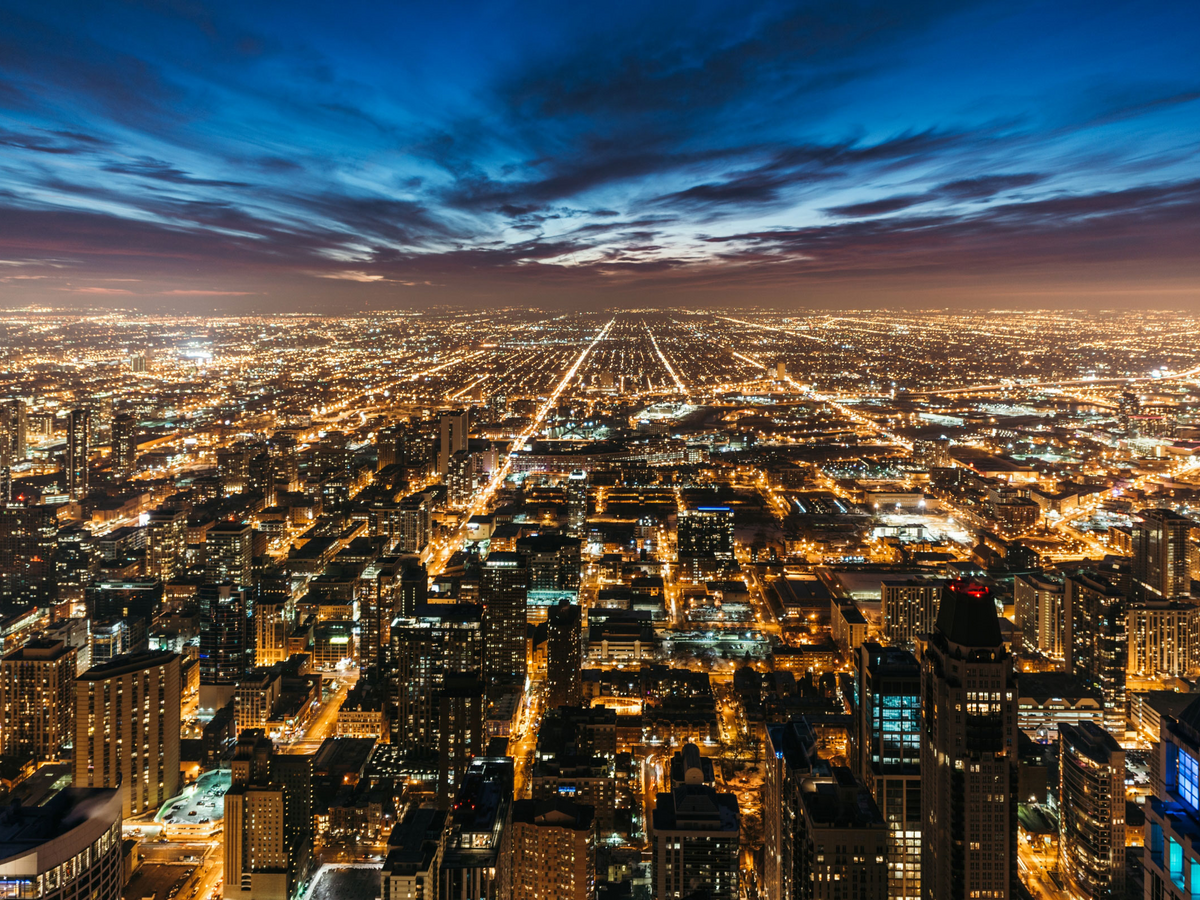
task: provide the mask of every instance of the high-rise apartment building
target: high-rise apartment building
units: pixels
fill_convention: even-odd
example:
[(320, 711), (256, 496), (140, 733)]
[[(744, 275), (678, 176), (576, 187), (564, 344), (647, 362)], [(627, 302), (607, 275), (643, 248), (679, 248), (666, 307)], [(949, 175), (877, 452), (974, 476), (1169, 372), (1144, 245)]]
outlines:
[(1105, 726), (1115, 734), (1124, 734), (1127, 711), (1126, 684), (1128, 645), (1126, 629), (1126, 598), (1118, 588), (1102, 576), (1082, 572), (1066, 577), (1064, 595), (1065, 647), (1067, 671), (1100, 692), (1104, 698)]
[(119, 414), (113, 418), (111, 429), (111, 457), (113, 474), (116, 479), (123, 481), (129, 480), (136, 473), (137, 451), (137, 433), (138, 421), (134, 416), (127, 414)]
[(226, 705), (233, 697), (238, 683), (251, 666), (250, 621), (248, 617), (246, 590), (229, 583), (215, 585), (202, 585), (197, 594), (200, 616), (200, 694), (199, 703), (201, 711), (210, 714)]
[(740, 887), (739, 871), (740, 821), (737, 795), (719, 793), (708, 785), (685, 785), (675, 786), (670, 793), (659, 793), (653, 815), (654, 865), (657, 898), (678, 900), (703, 891), (712, 900), (738, 900)]
[(0, 755), (21, 759), (32, 758), (38, 762), (57, 759), (62, 747), (73, 739), (74, 689), (77, 652), (62, 641), (34, 639), (5, 655), (0, 662)]
[(89, 483), (88, 479), (89, 471), (88, 465), (91, 442), (91, 411), (85, 408), (78, 408), (68, 412), (67, 423), (67, 444), (65, 462), (65, 478), (67, 491), (72, 500), (82, 500), (87, 497)]
[(1146, 509), (1141, 511), (1133, 529), (1133, 580), (1136, 594), (1162, 598), (1186, 597), (1190, 595), (1190, 572), (1188, 562), (1188, 548), (1191, 529), (1196, 526), (1191, 520), (1168, 509)]
[(5, 611), (10, 612), (37, 606), (49, 606), (56, 596), (57, 586), (55, 581), (58, 526), (57, 509), (49, 505), (0, 504), (0, 605)]
[(1200, 672), (1200, 603), (1189, 600), (1144, 599), (1128, 601), (1126, 612), (1126, 625), (1128, 638), (1127, 673), (1145, 677), (1160, 675), (1187, 677)]
[(180, 711), (181, 691), (179, 655), (169, 652), (150, 652), (117, 657), (80, 675), (75, 684), (74, 748), (73, 755), (75, 787), (120, 787), (125, 818), (154, 810), (177, 792), (180, 779)]
[(185, 570), (188, 538), (186, 509), (160, 508), (149, 514), (145, 530), (146, 538), (146, 561), (145, 568), (147, 577), (164, 582), (169, 582), (183, 575)]
[(582, 537), (587, 520), (588, 504), (588, 472), (581, 470), (576, 470), (569, 474), (566, 484), (567, 518), (567, 533), (574, 537)]
[(847, 897), (862, 900), (884, 900), (888, 899), (887, 829), (879, 810), (866, 789), (847, 767), (833, 767), (832, 780), (808, 783), (801, 788), (798, 820), (796, 897), (806, 900), (840, 900)]
[(945, 580), (930, 578), (909, 578), (905, 579), (884, 579), (881, 584), (881, 605), (884, 633), (889, 643), (912, 649), (925, 633), (931, 630), (936, 617)]
[(868, 642), (860, 647), (857, 655), (854, 752), (857, 774), (871, 794), (887, 828), (887, 894), (893, 900), (919, 900), (921, 892), (921, 669), (916, 657), (905, 648)]
[(574, 705), (580, 703), (582, 698), (582, 681), (581, 676), (582, 652), (581, 610), (579, 606), (564, 600), (549, 608), (547, 623), (546, 664), (547, 707), (552, 708), (564, 705)]
[(253, 546), (253, 529), (249, 524), (235, 523), (221, 523), (210, 528), (205, 539), (207, 580), (211, 582), (230, 582), (239, 586), (248, 587), (252, 582)]
[(595, 825), (593, 808), (564, 799), (542, 800), (518, 800), (513, 803), (512, 826), (512, 896), (532, 900), (592, 900), (595, 896)]
[(288, 900), (306, 873), (311, 852), (311, 813), (307, 827), (296, 813), (302, 804), (293, 787), (279, 777), (272, 743), (262, 730), (251, 729), (241, 732), (231, 766), (232, 785), (224, 796), (224, 880), (222, 895), (227, 900)]
[(507, 757), (477, 757), (472, 760), (451, 808), (444, 853), (440, 873), (441, 881), (440, 900), (500, 900), (511, 896), (512, 872), (511, 832), (514, 773), (514, 761)]
[(1021, 634), (1025, 652), (1038, 654), (1057, 661), (1065, 657), (1065, 615), (1064, 586), (1062, 581), (1037, 574), (1022, 574), (1014, 578), (1015, 623)]
[(484, 676), (490, 687), (504, 685), (523, 685), (526, 674), (528, 570), (525, 557), (513, 552), (492, 552), (484, 562), (481, 575), (480, 596), (484, 609), (483, 618), (484, 646)]
[(994, 603), (988, 587), (957, 580), (947, 585), (932, 633), (922, 657), (923, 734), (921, 747), (922, 827), (921, 893), (924, 900), (945, 900), (949, 898), (985, 898), (1011, 900), (1016, 896), (1017, 786), (1017, 695), (1012, 656), (1005, 648)]
[(732, 560), (734, 552), (734, 516), (731, 507), (699, 507), (683, 511), (679, 514), (677, 544), (680, 559), (709, 557), (721, 560)]
[(1059, 726), (1060, 749), (1060, 797), (1059, 870), (1069, 895), (1084, 900), (1118, 900), (1125, 897), (1126, 828), (1125, 819), (1125, 753), (1112, 735), (1091, 721), (1075, 725), (1065, 723)]
[(466, 451), (468, 447), (469, 417), (469, 409), (463, 409), (455, 411), (442, 413), (439, 420), (440, 439), (438, 461), (438, 473), (444, 477), (449, 471), (449, 460), (457, 453)]
[(407, 496), (401, 502), (398, 514), (398, 526), (394, 551), (400, 553), (421, 553), (432, 540), (432, 494), (429, 490)]

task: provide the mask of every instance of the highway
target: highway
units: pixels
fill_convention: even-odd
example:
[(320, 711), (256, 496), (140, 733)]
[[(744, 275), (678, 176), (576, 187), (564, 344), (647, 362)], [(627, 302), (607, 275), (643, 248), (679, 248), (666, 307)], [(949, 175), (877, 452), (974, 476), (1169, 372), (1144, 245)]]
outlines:
[(491, 499), (507, 477), (512, 468), (512, 453), (518, 452), (531, 437), (535, 435), (563, 392), (572, 381), (589, 354), (608, 334), (615, 322), (615, 318), (609, 321), (583, 350), (541, 407), (525, 430), (515, 439), (512, 450), (464, 515), (454, 534), (430, 561), (427, 572), (431, 578), (441, 574), (447, 561), (456, 549), (461, 547), (467, 536), (467, 525), (471, 517), (486, 512)]

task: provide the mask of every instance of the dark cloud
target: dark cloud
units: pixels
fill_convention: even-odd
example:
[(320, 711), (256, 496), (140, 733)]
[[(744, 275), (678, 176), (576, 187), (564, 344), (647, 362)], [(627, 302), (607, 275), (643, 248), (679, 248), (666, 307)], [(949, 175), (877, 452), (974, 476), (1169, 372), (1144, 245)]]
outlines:
[(148, 157), (142, 157), (128, 162), (111, 162), (103, 166), (103, 171), (115, 174), (123, 174), (181, 185), (230, 188), (241, 188), (250, 186), (249, 182), (200, 178), (192, 175), (164, 161)]
[(1032, 185), (1044, 180), (1045, 176), (1034, 173), (989, 175), (957, 180), (943, 184), (933, 191), (934, 195), (960, 200), (977, 200), (989, 198), (1001, 193)]
[(906, 209), (927, 201), (927, 195), (899, 195), (893, 197), (836, 207), (828, 208), (824, 211), (834, 216), (847, 217), (864, 217), (881, 215)]

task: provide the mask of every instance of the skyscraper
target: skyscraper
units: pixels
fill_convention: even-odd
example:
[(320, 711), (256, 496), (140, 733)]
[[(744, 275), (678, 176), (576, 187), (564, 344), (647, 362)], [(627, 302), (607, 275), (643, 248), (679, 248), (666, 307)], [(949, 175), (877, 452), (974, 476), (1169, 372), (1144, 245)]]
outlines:
[(129, 480), (136, 472), (136, 452), (137, 448), (136, 433), (138, 422), (134, 416), (127, 414), (121, 414), (114, 417), (111, 428), (111, 452), (113, 475), (119, 480)]
[(272, 743), (261, 730), (249, 729), (240, 734), (231, 767), (231, 786), (224, 796), (224, 876), (223, 897), (262, 900), (289, 900), (306, 871), (310, 852), (311, 826), (296, 828), (296, 807), (301, 805), (301, 798), (294, 795), (296, 789), (279, 777)]
[(449, 472), (449, 460), (454, 454), (468, 450), (469, 416), (469, 407), (460, 410), (442, 413), (439, 420), (440, 438), (438, 461), (438, 474), (444, 476)]
[(1200, 831), (1200, 697), (1192, 702), (1175, 717), (1164, 716), (1160, 728), (1160, 740), (1154, 749), (1155, 757), (1150, 766), (1152, 778), (1151, 793), (1144, 806), (1146, 819), (1144, 845), (1145, 897), (1175, 900), (1190, 897), (1192, 891), (1200, 886), (1200, 844), (1193, 839)]
[(931, 629), (936, 617), (945, 581), (940, 579), (925, 578), (885, 579), (881, 585), (881, 605), (884, 633), (888, 642), (912, 649), (918, 640)]
[(483, 620), (484, 642), (484, 675), (489, 687), (524, 685), (526, 673), (526, 653), (528, 573), (525, 557), (513, 552), (493, 552), (485, 559), (481, 574), (480, 594), (484, 609)]
[(513, 807), (512, 825), (513, 875), (512, 896), (533, 900), (592, 900), (595, 896), (595, 873), (594, 869), (595, 831), (594, 811), (591, 807), (560, 798), (549, 800), (515, 800)]
[(884, 900), (888, 899), (887, 829), (878, 809), (866, 789), (847, 767), (833, 767), (831, 781), (807, 782), (800, 788), (798, 813), (796, 897), (806, 900), (841, 900), (848, 897), (860, 900)]
[(28, 505), (0, 504), (0, 601), (5, 611), (14, 611), (34, 606), (50, 605), (57, 593), (55, 580), (58, 525), (56, 508), (48, 505)]
[(1146, 509), (1141, 511), (1133, 529), (1133, 577), (1136, 593), (1162, 598), (1186, 597), (1190, 595), (1190, 575), (1188, 563), (1188, 543), (1191, 530), (1196, 525), (1192, 521), (1168, 509)]
[(588, 472), (581, 470), (570, 472), (566, 484), (567, 516), (567, 533), (575, 537), (582, 537), (587, 518), (588, 504)]
[(740, 816), (736, 795), (719, 793), (709, 785), (684, 785), (675, 786), (670, 793), (659, 793), (653, 816), (653, 827), (656, 893), (657, 898), (683, 898), (703, 890), (711, 900), (737, 900), (739, 893)]
[(1100, 692), (1104, 698), (1105, 726), (1115, 734), (1124, 734), (1126, 717), (1126, 674), (1128, 651), (1126, 628), (1126, 603), (1123, 593), (1102, 576), (1085, 573), (1077, 573), (1066, 578), (1064, 596), (1065, 646), (1067, 671)]
[(507, 757), (476, 757), (470, 764), (451, 809), (442, 865), (440, 898), (456, 900), (493, 899), (509, 897), (512, 880), (511, 828), (514, 774), (514, 761)]
[(926, 900), (987, 897), (996, 900), (1013, 900), (1017, 883), (1017, 697), (1012, 657), (1005, 648), (990, 589), (973, 583), (957, 581), (948, 584), (922, 660), (923, 731), (921, 748), (922, 824), (921, 895)]
[(250, 585), (252, 580), (253, 544), (253, 529), (249, 524), (235, 523), (222, 523), (210, 528), (205, 540), (207, 561), (206, 565), (207, 579), (212, 582), (229, 581), (236, 585), (245, 587)]
[(1125, 836), (1125, 754), (1112, 735), (1091, 721), (1075, 725), (1064, 723), (1059, 726), (1060, 748), (1060, 804), (1059, 869), (1070, 895), (1085, 900), (1119, 900), (1125, 896)]
[(886, 647), (868, 641), (859, 648), (857, 656), (855, 719), (855, 748), (857, 773), (873, 797), (887, 826), (887, 892), (891, 900), (919, 900), (921, 893), (921, 667), (912, 653), (900, 647)]
[(1014, 599), (1016, 624), (1021, 633), (1024, 648), (1027, 652), (1040, 654), (1051, 659), (1063, 659), (1065, 655), (1065, 618), (1064, 587), (1063, 582), (1037, 574), (1017, 575), (1014, 580)]
[(580, 703), (582, 696), (581, 670), (582, 654), (581, 611), (579, 606), (564, 600), (549, 609), (547, 624), (547, 648), (546, 652), (547, 672), (547, 704), (549, 708)]
[(678, 519), (678, 552), (681, 559), (685, 557), (711, 557), (722, 560), (732, 560), (734, 551), (734, 517), (731, 507), (699, 507), (681, 512)]
[(5, 655), (0, 662), (0, 755), (23, 760), (30, 757), (39, 762), (57, 759), (62, 746), (73, 738), (74, 682), (76, 671), (76, 651), (61, 641), (35, 639)]
[(249, 623), (245, 590), (228, 583), (217, 585), (202, 585), (198, 592), (198, 602), (200, 614), (200, 691), (199, 706), (202, 711), (210, 713), (225, 706), (234, 696), (238, 682), (250, 667)]
[(67, 491), (72, 500), (81, 500), (86, 498), (88, 491), (88, 460), (90, 448), (91, 411), (85, 408), (77, 408), (68, 412), (67, 425), (68, 439), (65, 462), (65, 477)]
[(120, 787), (125, 818), (154, 810), (177, 791), (180, 778), (180, 659), (172, 652), (151, 652), (117, 657), (80, 675), (75, 684), (74, 752), (74, 786), (79, 787)]
[(187, 511), (183, 509), (161, 508), (150, 513), (146, 527), (146, 576), (165, 582), (170, 582), (184, 573), (187, 544)]

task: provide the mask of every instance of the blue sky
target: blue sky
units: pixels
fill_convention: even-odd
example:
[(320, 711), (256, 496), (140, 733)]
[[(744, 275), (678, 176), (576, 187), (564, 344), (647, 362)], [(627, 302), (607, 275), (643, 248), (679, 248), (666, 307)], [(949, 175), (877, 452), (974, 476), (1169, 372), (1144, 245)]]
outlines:
[(180, 2), (0, 4), (0, 302), (278, 310), (451, 303), (577, 304), (614, 303), (828, 305), (1179, 305), (1200, 302), (1200, 5), (1189, 3), (769, 3), (207, 4)]

